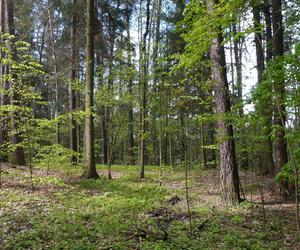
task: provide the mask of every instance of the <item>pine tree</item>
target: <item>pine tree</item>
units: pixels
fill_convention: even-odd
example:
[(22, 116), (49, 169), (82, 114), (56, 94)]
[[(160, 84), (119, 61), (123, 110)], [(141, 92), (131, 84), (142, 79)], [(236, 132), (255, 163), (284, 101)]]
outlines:
[[(232, 125), (226, 122), (226, 116), (230, 111), (230, 105), (229, 92), (226, 71), (226, 67), (224, 47), (222, 45), (223, 40), (221, 30), (219, 30), (217, 37), (213, 39), (210, 53), (210, 57), (212, 61), (212, 76), (214, 85), (216, 109), (216, 113), (220, 115), (220, 117), (217, 123), (219, 141), (220, 157), (220, 172), (222, 197), (225, 203), (229, 205), (237, 204), (240, 202), (239, 179), (235, 153), (235, 144), (233, 136), (233, 129)], [(213, 12), (214, 5), (218, 3), (214, 0), (209, 0), (207, 4), (209, 13)]]

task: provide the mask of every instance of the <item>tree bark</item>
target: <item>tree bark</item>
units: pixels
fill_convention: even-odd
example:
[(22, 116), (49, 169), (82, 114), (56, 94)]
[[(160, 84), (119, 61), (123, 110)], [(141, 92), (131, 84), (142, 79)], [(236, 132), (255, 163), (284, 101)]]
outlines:
[(142, 56), (142, 60), (141, 64), (142, 64), (141, 70), (142, 68), (141, 87), (141, 100), (142, 104), (141, 115), (141, 130), (140, 163), (141, 167), (140, 172), (140, 178), (144, 178), (145, 172), (144, 167), (145, 163), (146, 141), (145, 135), (146, 137), (146, 130), (147, 108), (147, 93), (148, 87), (147, 66), (147, 56), (146, 47), (147, 37), (149, 33), (150, 19), (150, 0), (147, 0), (146, 18), (145, 31), (143, 35), (142, 42), (142, 46), (141, 50)]
[(133, 95), (133, 74), (132, 69), (133, 71), (132, 58), (132, 48), (131, 44), (130, 25), (130, 10), (129, 1), (127, 1), (126, 4), (126, 20), (127, 40), (128, 38), (127, 45), (127, 54), (128, 52), (127, 58), (127, 62), (129, 70), (128, 83), (128, 92), (130, 96), (130, 98), (128, 106), (128, 149), (129, 163), (133, 165), (135, 163), (134, 158), (134, 142), (133, 111), (133, 105), (132, 101)]
[[(77, 73), (78, 69), (77, 62), (76, 58), (78, 53), (77, 36), (77, 32), (78, 18), (75, 10), (74, 9), (76, 5), (77, 0), (73, 0), (73, 7), (71, 21), (71, 32), (70, 36), (71, 48), (71, 65), (70, 63), (71, 72), (70, 72), (72, 84), (69, 85), (69, 98), (70, 120), (70, 149), (77, 153), (78, 152), (77, 143), (77, 123), (74, 117), (73, 112), (75, 112), (77, 108), (76, 103), (77, 105), (77, 95), (76, 91), (73, 87), (72, 85), (77, 79)], [(75, 165), (79, 162), (76, 156), (72, 156), (72, 163)]]
[[(235, 153), (235, 145), (233, 135), (233, 128), (231, 124), (228, 124), (224, 118), (230, 111), (230, 104), (228, 84), (226, 72), (226, 67), (224, 47), (222, 45), (223, 37), (222, 39), (221, 30), (219, 30), (218, 36), (213, 39), (210, 53), (210, 57), (212, 61), (212, 76), (214, 85), (216, 112), (221, 117), (217, 123), (218, 131), (218, 135), (220, 142), (219, 151), (220, 149), (220, 168), (221, 190), (222, 200), (228, 205), (234, 205), (240, 203), (239, 177)], [(208, 12), (212, 14), (214, 6), (217, 2), (213, 0), (208, 0)]]
[[(238, 110), (239, 116), (241, 119), (244, 115), (243, 106), (242, 75), (242, 48), (243, 40), (240, 38), (235, 38), (233, 42), (234, 46), (235, 68), (236, 66), (236, 83), (237, 95), (237, 99), (240, 104)], [(240, 132), (240, 141), (241, 149), (239, 163), (240, 167), (244, 169), (248, 168), (248, 157), (246, 144), (244, 136), (246, 127), (242, 127)], [(238, 31), (239, 33), (240, 31), (240, 25), (237, 30), (236, 24), (234, 24), (233, 27), (233, 34), (236, 35)]]
[[(273, 36), (273, 55), (276, 62), (276, 69), (277, 73), (273, 80), (273, 84), (275, 99), (274, 124), (278, 126), (278, 129), (276, 139), (274, 143), (274, 154), (275, 174), (277, 174), (281, 169), (288, 161), (287, 144), (285, 137), (285, 124), (286, 120), (285, 101), (285, 92), (284, 73), (284, 69), (282, 59), (284, 52), (283, 30), (282, 19), (282, 4), (281, 0), (272, 0), (272, 6)], [(288, 194), (288, 184), (283, 180), (280, 184), (283, 196)]]
[[(7, 140), (7, 136), (6, 125), (7, 123), (4, 116), (1, 116), (0, 131), (0, 148), (2, 152), (5, 152), (5, 147), (4, 145)], [(5, 19), (6, 15), (6, 9), (5, 4), (6, 6), (6, 1), (4, 0), (0, 0), (0, 31), (1, 33), (5, 33), (5, 29), (6, 21)], [(6, 104), (6, 101), (7, 97), (5, 93), (1, 93), (0, 96), (0, 105), (2, 106)], [(8, 66), (0, 64), (1, 76), (5, 76), (7, 67)], [(4, 89), (5, 90), (7, 81), (1, 77), (0, 88)], [(8, 160), (7, 155), (2, 154), (0, 158), (0, 162), (5, 162)], [(2, 59), (2, 55), (0, 51), (0, 56)]]
[(0, 15), (1, 13), (0, 18), (0, 32), (3, 33), (5, 32), (5, 27), (4, 29), (5, 25), (5, 0), (0, 0)]
[[(110, 95), (113, 90), (114, 80), (114, 74), (113, 70), (114, 64), (114, 51), (116, 39), (117, 20), (117, 16), (109, 15), (110, 17), (109, 28), (110, 34), (110, 50), (109, 54), (108, 71), (108, 92)], [(111, 170), (111, 165), (113, 160), (113, 156), (112, 143), (113, 137), (109, 134), (113, 134), (110, 130), (111, 126), (112, 128), (111, 116), (112, 111), (110, 107), (106, 107), (106, 110), (104, 118), (106, 121), (106, 135), (107, 136), (102, 139), (106, 140), (107, 152), (107, 157), (108, 175), (108, 179), (112, 179)], [(120, 6), (120, 1), (117, 1), (117, 7), (116, 5), (117, 14)]]
[[(259, 169), (260, 174), (266, 175), (272, 173), (274, 169), (274, 165), (272, 153), (272, 146), (271, 135), (272, 109), (265, 107), (271, 107), (273, 103), (269, 103), (265, 105), (263, 104), (264, 107), (257, 106), (256, 109), (265, 117), (266, 123), (264, 124), (265, 130), (264, 134), (265, 138), (262, 142), (262, 149), (260, 158)], [(262, 33), (256, 30), (255, 36), (256, 56), (256, 62), (258, 84), (262, 83), (263, 77), (263, 73), (265, 69), (265, 59), (263, 46)], [(254, 28), (259, 29), (261, 25), (261, 21), (260, 10), (264, 8), (260, 5), (253, 3), (253, 12)], [(270, 49), (268, 47), (268, 43), (271, 39), (270, 34), (269, 35), (270, 30), (267, 28), (266, 34), (267, 44), (267, 57), (271, 57), (273, 55), (268, 55)], [(272, 92), (272, 90), (270, 87), (269, 91)]]
[(96, 170), (94, 150), (94, 111), (93, 107), (94, 103), (93, 97), (94, 85), (94, 30), (93, 32), (94, 26), (94, 0), (87, 0), (87, 16), (86, 39), (86, 97), (85, 112), (86, 110), (85, 127), (85, 148), (86, 168), (84, 174), (83, 172), (83, 177), (87, 179), (93, 178), (97, 178), (99, 177)]
[(265, 30), (266, 42), (266, 62), (269, 62), (272, 58), (273, 54), (272, 49), (272, 20), (270, 10), (270, 5), (267, 0), (262, 6), (262, 10), (264, 14), (266, 26)]
[[(54, 118), (58, 118), (59, 114), (60, 97), (60, 93), (58, 73), (58, 65), (56, 49), (54, 37), (54, 30), (52, 18), (52, 15), (49, 6), (48, 10), (49, 22), (51, 49), (52, 55), (51, 55), (53, 63), (53, 70), (55, 86), (55, 101)], [(59, 144), (60, 144), (60, 124), (58, 120), (57, 119), (56, 128), (56, 143)]]
[[(12, 116), (12, 123), (13, 129), (12, 144), (15, 145), (15, 149), (13, 153), (13, 163), (17, 165), (25, 165), (25, 157), (23, 147), (19, 144), (21, 144), (23, 140), (22, 139), (20, 129), (20, 115), (17, 110)], [(5, 1), (5, 11), (6, 19), (5, 17), (6, 23), (6, 28), (5, 32), (6, 32), (12, 35), (15, 35), (14, 17), (14, 2), (15, 1), (11, 0), (9, 1)], [(4, 83), (6, 84), (5, 88), (9, 87), (8, 86), (12, 88), (16, 88), (17, 89), (13, 89), (13, 94), (11, 97), (11, 104), (16, 106), (20, 106), (20, 95), (17, 93), (19, 92), (17, 88), (20, 88), (20, 86), (12, 85), (9, 83)], [(15, 60), (17, 60), (16, 55), (16, 51), (14, 47), (13, 56)], [(8, 65), (6, 68), (6, 75), (10, 70), (9, 66)], [(17, 78), (19, 76), (15, 75), (13, 77)]]
[[(102, 10), (98, 14), (98, 10), (96, 2), (95, 4), (95, 23), (96, 21), (95, 28), (96, 32), (95, 36), (96, 40), (96, 60), (97, 66), (98, 86), (99, 90), (104, 89), (104, 48), (103, 43), (104, 45), (103, 32), (103, 24), (104, 20)], [(108, 143), (107, 128), (106, 111), (106, 107), (102, 105), (101, 104), (99, 108), (100, 114), (99, 113), (100, 119), (100, 139), (102, 146), (102, 164), (107, 164), (108, 162)], [(98, 17), (99, 15), (100, 13), (100, 17)]]

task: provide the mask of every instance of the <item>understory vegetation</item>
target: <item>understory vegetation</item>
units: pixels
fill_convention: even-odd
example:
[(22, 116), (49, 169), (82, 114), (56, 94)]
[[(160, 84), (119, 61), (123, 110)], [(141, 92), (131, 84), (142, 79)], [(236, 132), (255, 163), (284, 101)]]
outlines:
[[(147, 177), (143, 179), (138, 178), (139, 168), (135, 166), (112, 166), (112, 181), (103, 176), (107, 170), (103, 165), (96, 166), (101, 177), (96, 180), (85, 180), (76, 178), (83, 171), (77, 166), (61, 166), (48, 170), (43, 167), (34, 169), (33, 190), (31, 187), (30, 174), (24, 174), (25, 168), (5, 165), (2, 174), (3, 180), (0, 192), (0, 241), (1, 249), (139, 249), (296, 249), (299, 245), (292, 203), (283, 200), (279, 196), (272, 194), (272, 179), (268, 177), (258, 176), (255, 182), (251, 179), (252, 173), (248, 172), (240, 173), (247, 201), (236, 207), (224, 207), (219, 192), (219, 178), (216, 170), (201, 170), (193, 168), (188, 168), (188, 188), (190, 200), (190, 216), (187, 208), (185, 182), (185, 170), (181, 167), (168, 167), (146, 166)], [(267, 200), (263, 205), (261, 197)]]

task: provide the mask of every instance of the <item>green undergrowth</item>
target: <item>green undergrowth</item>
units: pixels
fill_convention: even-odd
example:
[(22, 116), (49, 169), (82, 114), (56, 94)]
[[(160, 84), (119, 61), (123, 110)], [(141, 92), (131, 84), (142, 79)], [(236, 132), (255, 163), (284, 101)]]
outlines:
[[(34, 189), (30, 188), (29, 176), (21, 178), (24, 170), (10, 169), (6, 171), (0, 193), (0, 249), (149, 249), (286, 249), (296, 245), (295, 241), (290, 239), (287, 244), (285, 233), (291, 225), (285, 220), (277, 216), (268, 217), (267, 227), (263, 221), (258, 210), (255, 215), (251, 215), (251, 206), (247, 203), (232, 209), (228, 209), (210, 206), (192, 200), (197, 198), (197, 190), (192, 190), (190, 194), (192, 198), (191, 211), (191, 222), (186, 207), (184, 191), (180, 186), (172, 186), (172, 183), (184, 182), (184, 173), (177, 170), (173, 171), (170, 167), (146, 167), (146, 177), (143, 181), (137, 178), (138, 166), (112, 166), (113, 173), (119, 173), (117, 178), (108, 181), (102, 174), (98, 180), (83, 180), (76, 178), (81, 174), (82, 168), (67, 166), (71, 178), (67, 180), (60, 173), (52, 172), (48, 175), (41, 174), (44, 170), (37, 171), (33, 179)], [(192, 171), (188, 185), (193, 186), (197, 180)], [(99, 171), (105, 170), (106, 166), (98, 166)], [(208, 171), (203, 171), (203, 175), (209, 175)]]

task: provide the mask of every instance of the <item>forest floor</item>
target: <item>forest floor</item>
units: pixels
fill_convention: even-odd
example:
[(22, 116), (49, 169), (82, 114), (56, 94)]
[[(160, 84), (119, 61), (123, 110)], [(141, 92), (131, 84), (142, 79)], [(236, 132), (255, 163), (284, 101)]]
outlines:
[[(219, 190), (219, 174), (217, 170), (202, 170), (192, 169), (188, 171), (188, 183), (190, 202), (190, 214), (187, 208), (184, 169), (175, 169), (166, 166), (160, 172), (157, 166), (146, 167), (146, 178), (141, 181), (138, 177), (138, 166), (112, 166), (113, 180), (107, 180), (105, 167), (98, 165), (98, 171), (102, 176), (97, 180), (82, 180), (78, 178), (82, 171), (81, 167), (69, 167), (51, 169), (48, 175), (46, 169), (34, 167), (33, 188), (32, 190), (28, 167), (2, 166), (2, 184), (0, 190), (0, 249), (167, 249), (300, 249), (299, 238), (297, 234), (293, 203), (284, 201), (271, 192), (273, 180), (267, 177), (254, 176), (250, 173), (241, 173), (241, 180), (247, 200), (237, 207), (227, 208), (221, 202)], [(264, 200), (264, 207), (262, 203), (262, 196)]]

